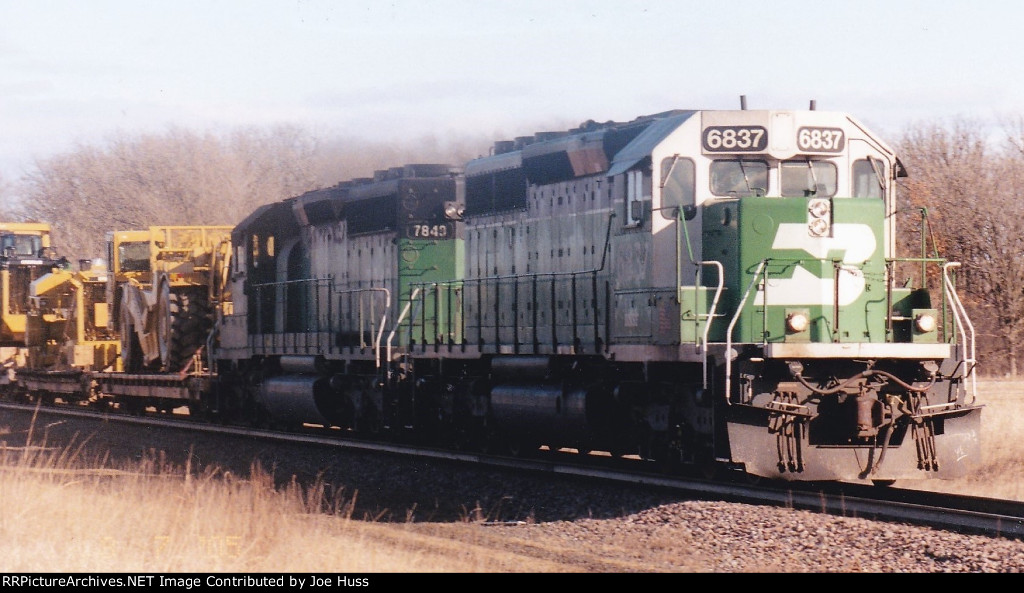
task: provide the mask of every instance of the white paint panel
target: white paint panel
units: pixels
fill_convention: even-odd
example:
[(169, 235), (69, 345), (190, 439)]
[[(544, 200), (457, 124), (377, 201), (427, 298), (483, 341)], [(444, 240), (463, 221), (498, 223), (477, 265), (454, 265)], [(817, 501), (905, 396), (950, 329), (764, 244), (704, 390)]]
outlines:
[(862, 224), (833, 224), (831, 237), (813, 237), (809, 235), (806, 223), (784, 223), (779, 226), (772, 248), (802, 250), (819, 259), (825, 259), (830, 252), (843, 250), (843, 263), (858, 264), (867, 261), (877, 248), (877, 241), (870, 226)]

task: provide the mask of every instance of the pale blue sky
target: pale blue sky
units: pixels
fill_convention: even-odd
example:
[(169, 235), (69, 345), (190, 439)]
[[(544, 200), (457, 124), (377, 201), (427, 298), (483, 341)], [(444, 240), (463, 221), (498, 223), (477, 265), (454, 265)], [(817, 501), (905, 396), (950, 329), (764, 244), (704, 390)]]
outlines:
[(295, 122), (327, 135), (350, 135), (385, 141), (448, 134), (529, 135), (547, 122), (623, 120), (675, 108), (733, 109), (746, 94), (749, 108), (805, 108), (813, 98), (819, 109), (846, 111), (891, 137), (913, 123), (964, 117), (991, 122), (1024, 114), (1024, 3), (1008, 0), (673, 0), (172, 0), (0, 0), (0, 176), (12, 181), (31, 168), (34, 161), (124, 133), (160, 132), (172, 126), (201, 130)]

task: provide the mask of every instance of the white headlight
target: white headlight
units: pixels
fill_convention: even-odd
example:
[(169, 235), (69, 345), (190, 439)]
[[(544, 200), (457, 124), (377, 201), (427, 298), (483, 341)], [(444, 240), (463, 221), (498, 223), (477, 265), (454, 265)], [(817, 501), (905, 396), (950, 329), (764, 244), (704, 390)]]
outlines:
[(914, 320), (915, 326), (918, 331), (922, 333), (929, 333), (935, 331), (937, 326), (937, 322), (934, 316), (926, 313), (922, 313), (917, 315)]
[(461, 220), (465, 210), (456, 202), (444, 202), (444, 213), (446, 218), (450, 220)]
[(786, 326), (789, 331), (797, 333), (805, 331), (809, 325), (809, 319), (806, 314), (798, 312), (787, 314), (786, 321)]

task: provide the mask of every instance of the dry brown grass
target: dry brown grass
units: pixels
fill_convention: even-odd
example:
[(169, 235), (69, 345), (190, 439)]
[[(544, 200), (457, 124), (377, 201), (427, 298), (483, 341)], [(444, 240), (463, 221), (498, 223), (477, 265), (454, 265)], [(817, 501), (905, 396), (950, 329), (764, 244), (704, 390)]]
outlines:
[(981, 422), (982, 460), (978, 470), (966, 477), (949, 481), (929, 480), (918, 482), (898, 482), (898, 486), (978, 496), (1024, 501), (1024, 380), (1009, 380), (987, 379), (978, 383), (978, 402), (984, 405)]
[[(198, 473), (190, 467), (172, 467), (158, 452), (130, 465), (118, 466), (108, 458), (86, 459), (83, 446), (52, 449), (28, 436), (25, 447), (0, 447), (0, 572), (320, 572), (573, 572), (580, 569), (549, 550), (537, 549), (537, 542), (494, 542), (486, 531), (476, 528), (480, 518), (468, 512), (463, 525), (383, 524), (350, 519), (357, 493), (326, 492), (322, 484), (276, 486), (271, 476), (256, 466), (246, 479), (217, 469)], [(956, 481), (926, 481), (898, 486), (1024, 500), (1024, 415), (1018, 413), (1024, 401), (1024, 382), (986, 381), (981, 385), (983, 462), (976, 474)]]
[(216, 469), (196, 475), (189, 467), (171, 467), (158, 452), (128, 466), (116, 467), (108, 458), (85, 459), (84, 447), (53, 449), (44, 444), (0, 448), (0, 572), (333, 572), (508, 572), (527, 565), (533, 570), (560, 571), (560, 567), (494, 551), (397, 526), (352, 520), (349, 515), (357, 494), (326, 492), (322, 484), (275, 486), (272, 476), (256, 465), (246, 479)]

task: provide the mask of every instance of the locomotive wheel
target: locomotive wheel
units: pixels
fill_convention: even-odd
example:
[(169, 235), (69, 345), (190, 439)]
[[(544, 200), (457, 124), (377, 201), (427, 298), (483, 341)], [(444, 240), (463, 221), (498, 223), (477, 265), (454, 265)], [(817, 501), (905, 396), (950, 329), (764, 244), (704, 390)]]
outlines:
[(146, 411), (146, 407), (144, 403), (138, 399), (130, 396), (119, 400), (119, 408), (134, 416), (140, 416), (144, 415)]
[(364, 403), (355, 419), (355, 431), (363, 434), (374, 435), (379, 434), (383, 427), (382, 416), (375, 406), (371, 405), (367, 405)]
[(505, 449), (512, 457), (525, 458), (532, 457), (538, 452), (540, 445), (532, 441), (518, 438), (512, 438), (505, 444)]
[(709, 480), (716, 480), (719, 478), (721, 471), (721, 464), (716, 460), (709, 456), (700, 458), (696, 463), (697, 470), (702, 478)]
[(644, 460), (651, 463), (656, 470), (662, 473), (667, 474), (677, 473), (682, 466), (682, 462), (681, 451), (675, 447), (662, 436), (656, 436), (651, 438), (645, 443), (640, 446), (640, 457)]
[(206, 409), (200, 402), (191, 402), (187, 403), (188, 413), (190, 417), (205, 421), (209, 421), (213, 420), (212, 415), (208, 414)]
[(88, 403), (89, 407), (93, 408), (99, 411), (110, 411), (114, 408), (111, 401), (107, 398), (98, 398), (93, 400)]
[(450, 444), (453, 449), (457, 451), (472, 451), (474, 447), (474, 443), (472, 435), (467, 430), (458, 428), (453, 431), (451, 437)]
[(521, 457), (525, 454), (526, 447), (521, 441), (513, 440), (506, 444), (506, 449), (509, 454), (514, 457)]

